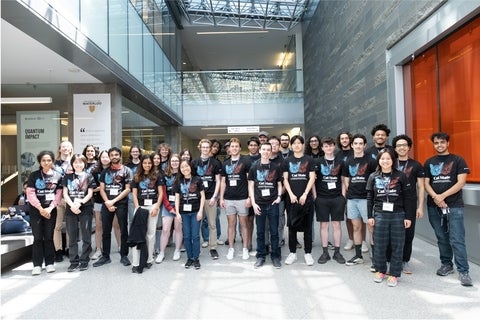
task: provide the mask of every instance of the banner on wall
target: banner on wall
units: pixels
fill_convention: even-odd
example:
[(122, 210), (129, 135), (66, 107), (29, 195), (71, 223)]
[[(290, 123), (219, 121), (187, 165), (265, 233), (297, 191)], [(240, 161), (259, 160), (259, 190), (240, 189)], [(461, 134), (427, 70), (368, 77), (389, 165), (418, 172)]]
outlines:
[(19, 190), (21, 190), (22, 185), (28, 178), (31, 172), (38, 170), (39, 166), (37, 159), (38, 153), (45, 150), (51, 151), (56, 155), (60, 139), (60, 111), (34, 111), (36, 112), (16, 111), (17, 123), (17, 160), (19, 176), (18, 182), (19, 186)]
[(111, 146), (111, 99), (110, 94), (73, 94), (73, 125), (74, 135), (73, 139), (75, 152), (81, 153), (86, 145), (91, 144), (100, 149), (98, 150), (108, 150)]

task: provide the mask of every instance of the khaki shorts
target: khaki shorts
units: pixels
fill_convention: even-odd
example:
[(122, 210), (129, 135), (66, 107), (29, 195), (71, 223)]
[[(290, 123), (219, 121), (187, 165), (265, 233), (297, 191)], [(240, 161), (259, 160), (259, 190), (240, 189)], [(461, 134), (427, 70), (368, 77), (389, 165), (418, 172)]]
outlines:
[(226, 215), (232, 215), (237, 214), (240, 216), (248, 216), (248, 210), (246, 207), (246, 203), (247, 199), (242, 199), (244, 200), (225, 200), (225, 207)]

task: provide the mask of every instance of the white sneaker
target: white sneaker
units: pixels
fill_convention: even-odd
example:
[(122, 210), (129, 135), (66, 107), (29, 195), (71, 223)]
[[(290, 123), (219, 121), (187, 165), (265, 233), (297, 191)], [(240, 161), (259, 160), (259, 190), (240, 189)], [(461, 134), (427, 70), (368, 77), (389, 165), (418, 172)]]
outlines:
[(248, 260), (250, 256), (249, 252), (247, 248), (243, 248), (243, 252), (242, 257), (243, 260)]
[(306, 265), (308, 266), (312, 266), (314, 264), (314, 260), (311, 254), (307, 253), (304, 257)]
[(53, 264), (49, 265), (47, 265), (46, 268), (46, 272), (49, 273), (55, 272), (55, 268)]
[(32, 272), (32, 276), (40, 275), (42, 270), (42, 268), (38, 266), (37, 266), (33, 268)]
[(285, 261), (285, 264), (290, 265), (294, 263), (297, 259), (297, 257), (296, 253), (290, 253), (287, 257)]
[(364, 240), (362, 243), (362, 247), (361, 249), (363, 253), (365, 253), (369, 251), (369, 249), (367, 244)]
[(344, 250), (349, 250), (353, 249), (354, 245), (354, 244), (353, 240), (351, 240), (349, 239), (345, 245), (344, 248)]
[(178, 261), (179, 260), (181, 256), (181, 252), (179, 250), (175, 250), (174, 252), (173, 259), (174, 261)]
[(162, 252), (160, 252), (157, 256), (155, 260), (155, 263), (159, 264), (162, 263), (165, 258), (164, 253)]
[(217, 245), (224, 245), (225, 244), (224, 241), (223, 241), (219, 239), (217, 239)]
[(207, 248), (209, 244), (208, 243), (207, 241), (206, 241), (202, 243), (201, 247), (203, 248)]
[(228, 260), (232, 260), (234, 257), (234, 248), (229, 248), (228, 251), (227, 256), (226, 256)]
[(102, 255), (102, 251), (100, 250), (96, 250), (94, 254), (93, 254), (91, 258), (92, 260), (96, 260), (100, 258)]

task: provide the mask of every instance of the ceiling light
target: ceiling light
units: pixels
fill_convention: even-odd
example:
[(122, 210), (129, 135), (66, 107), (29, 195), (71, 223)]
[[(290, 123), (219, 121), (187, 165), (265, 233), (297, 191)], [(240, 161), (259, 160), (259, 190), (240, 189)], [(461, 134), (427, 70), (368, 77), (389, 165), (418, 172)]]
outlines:
[(1, 104), (41, 104), (52, 103), (52, 98), (50, 97), (17, 97), (3, 98), (2, 96), (1, 100)]

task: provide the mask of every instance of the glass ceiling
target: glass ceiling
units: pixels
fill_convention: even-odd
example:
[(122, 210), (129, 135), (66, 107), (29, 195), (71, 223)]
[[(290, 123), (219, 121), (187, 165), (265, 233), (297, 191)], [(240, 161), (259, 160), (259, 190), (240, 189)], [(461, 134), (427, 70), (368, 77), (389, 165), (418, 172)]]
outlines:
[(211, 0), (178, 0), (177, 3), (188, 21), (192, 24), (238, 27), (264, 29), (289, 30), (299, 23), (308, 6), (309, 0), (287, 0), (283, 1), (263, 0), (225, 0), (221, 1)]

